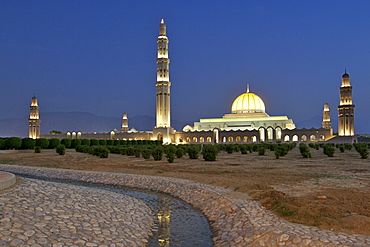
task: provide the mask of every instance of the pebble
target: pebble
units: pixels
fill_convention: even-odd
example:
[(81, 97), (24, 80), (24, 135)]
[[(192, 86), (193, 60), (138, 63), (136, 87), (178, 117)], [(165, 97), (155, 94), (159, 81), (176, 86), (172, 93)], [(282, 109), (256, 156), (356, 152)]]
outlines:
[[(48, 235), (50, 229), (54, 229), (53, 234), (58, 236), (61, 226), (50, 222), (59, 222), (74, 226), (77, 231), (70, 236), (78, 236), (74, 239), (75, 245), (96, 246), (145, 246), (150, 236), (152, 225), (149, 209), (140, 201), (132, 202), (133, 198), (123, 198), (123, 195), (104, 195), (109, 192), (100, 193), (79, 187), (74, 189), (62, 184), (57, 186), (49, 182), (42, 182), (38, 180), (26, 179), (24, 183), (3, 192), (5, 197), (0, 198), (0, 208), (3, 213), (0, 230), (0, 242), (9, 244), (13, 241), (24, 241), (17, 236), (22, 234), (30, 239), (25, 243), (29, 245), (42, 237), (34, 237), (39, 233), (43, 234), (45, 239), (57, 246)], [(352, 235), (324, 230), (314, 227), (291, 223), (278, 217), (263, 207), (256, 201), (249, 199), (242, 199), (232, 196), (233, 191), (219, 187), (180, 179), (126, 174), (80, 171), (7, 165), (0, 165), (0, 170), (42, 177), (61, 178), (87, 182), (119, 185), (169, 193), (200, 209), (208, 219), (212, 227), (214, 246), (327, 246), (370, 246), (370, 237), (356, 234)], [(40, 207), (43, 216), (39, 216), (34, 212), (36, 207)], [(11, 232), (12, 227), (26, 230), (23, 232)], [(23, 222), (22, 226), (14, 226), (16, 214), (18, 218), (15, 222)], [(128, 206), (117, 206), (117, 201), (130, 204)], [(68, 246), (74, 245), (67, 237), (64, 242), (69, 242)], [(120, 221), (128, 223), (121, 229)], [(45, 220), (46, 215), (52, 217), (49, 221)], [(27, 207), (31, 201), (37, 204)], [(33, 230), (36, 234), (30, 235), (29, 230)], [(129, 212), (124, 212), (124, 208), (130, 208)], [(106, 227), (101, 227), (100, 222), (104, 223)], [(118, 217), (121, 213), (126, 217)], [(22, 194), (22, 189), (28, 193)], [(119, 237), (121, 241), (115, 242)]]

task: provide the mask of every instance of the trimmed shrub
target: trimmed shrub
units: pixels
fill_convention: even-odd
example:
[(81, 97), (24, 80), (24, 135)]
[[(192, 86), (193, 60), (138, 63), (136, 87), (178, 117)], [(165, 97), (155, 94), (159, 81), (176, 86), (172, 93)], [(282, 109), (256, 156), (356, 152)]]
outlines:
[(226, 147), (226, 151), (228, 154), (232, 154), (234, 151), (234, 145), (232, 144), (227, 144)]
[(141, 149), (139, 147), (135, 147), (137, 148), (134, 148), (134, 156), (136, 157), (140, 157), (141, 153)]
[(300, 143), (299, 147), (300, 151), (301, 154), (303, 158), (311, 158), (311, 155), (309, 147), (305, 144), (304, 143)]
[(345, 148), (342, 144), (339, 148), (340, 152), (343, 153), (345, 152)]
[(173, 163), (175, 158), (175, 153), (170, 152), (166, 154), (167, 161), (170, 163)]
[(152, 154), (153, 159), (156, 161), (162, 160), (163, 152), (163, 151), (162, 147), (158, 147), (160, 146), (157, 147), (153, 150), (151, 156)]
[(1, 138), (0, 139), (0, 149), (4, 149), (5, 147), (5, 140)]
[(91, 154), (97, 156), (101, 158), (107, 158), (109, 154), (109, 152), (108, 148), (104, 146), (99, 145), (97, 146), (92, 146), (91, 149)]
[(323, 153), (327, 155), (329, 157), (334, 157), (335, 149), (335, 147), (331, 144), (325, 144), (323, 147)]
[(34, 149), (34, 148), (36, 144), (36, 140), (31, 138), (23, 138), (22, 141), (21, 148), (24, 149)]
[(14, 137), (8, 137), (10, 138), (5, 139), (5, 147), (8, 149), (19, 149), (21, 147), (22, 141), (20, 138)]
[(143, 158), (146, 159), (150, 159), (151, 155), (151, 153), (152, 153), (150, 149), (146, 148), (144, 148), (141, 152)]
[(177, 158), (182, 158), (184, 154), (184, 149), (182, 147), (178, 147), (176, 151), (176, 153), (175, 153)]
[(81, 139), (81, 144), (79, 145), (82, 145), (87, 146), (85, 145), (90, 146), (90, 140), (88, 139)]
[(71, 140), (71, 144), (70, 148), (76, 148), (79, 144), (80, 146), (82, 141), (79, 139), (73, 139)]
[(241, 154), (248, 154), (249, 149), (247, 145), (242, 145), (241, 144), (240, 149)]
[(99, 141), (99, 145), (104, 146), (108, 145), (107, 144), (107, 140), (103, 139), (99, 139), (101, 140), (97, 140)]
[(66, 149), (67, 148), (70, 148), (71, 146), (71, 139), (62, 139), (61, 141), (61, 145), (64, 145)]
[(114, 140), (106, 140), (106, 145), (114, 145)]
[(126, 155), (129, 156), (134, 156), (135, 155), (135, 151), (134, 147), (130, 146), (126, 148)]
[(56, 138), (51, 138), (53, 139), (49, 139), (49, 144), (48, 149), (53, 149), (57, 147), (59, 144), (60, 146), (61, 141), (60, 140)]
[(213, 145), (204, 145), (203, 148), (202, 155), (204, 160), (207, 161), (216, 161), (217, 157), (217, 155), (219, 152), (219, 150), (217, 146)]
[(34, 146), (34, 149), (35, 153), (41, 153), (41, 147), (39, 146)]
[(279, 159), (281, 155), (281, 149), (278, 147), (276, 147), (274, 152), (276, 160), (277, 159)]
[(44, 149), (48, 148), (49, 144), (49, 140), (44, 138), (39, 138), (41, 139), (36, 139), (36, 146), (38, 146), (42, 148), (43, 149)]
[(198, 159), (199, 153), (199, 152), (198, 148), (197, 148), (193, 146), (189, 146), (188, 150), (188, 154), (190, 159)]
[(56, 153), (58, 153), (60, 155), (65, 155), (65, 149), (66, 149), (64, 144), (61, 144), (57, 146), (56, 149)]
[(258, 149), (258, 155), (265, 155), (266, 148), (265, 147), (261, 145)]
[(99, 145), (99, 140), (95, 139), (90, 139), (90, 146), (95, 146)]

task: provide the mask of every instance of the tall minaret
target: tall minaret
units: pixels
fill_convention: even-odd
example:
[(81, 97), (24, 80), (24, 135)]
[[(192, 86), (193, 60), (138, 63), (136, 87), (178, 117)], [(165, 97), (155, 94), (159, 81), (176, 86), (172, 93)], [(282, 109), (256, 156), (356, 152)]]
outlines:
[(342, 76), (342, 84), (340, 88), (340, 103), (338, 107), (338, 135), (341, 136), (354, 136), (354, 113), (355, 105), (352, 104), (352, 87), (350, 84), (350, 80), (349, 75), (345, 72)]
[(169, 66), (170, 60), (168, 57), (168, 45), (169, 41), (166, 35), (166, 26), (163, 18), (160, 23), (159, 35), (157, 41), (158, 45), (157, 60), (156, 59), (157, 67), (157, 71), (156, 94), (156, 128), (170, 127), (170, 88), (171, 84), (169, 80)]
[(40, 138), (40, 125), (39, 108), (36, 96), (35, 95), (32, 99), (30, 107), (30, 116), (28, 121), (29, 123), (29, 138), (36, 139)]
[(323, 115), (322, 128), (325, 129), (331, 129), (330, 111), (329, 105), (330, 104), (326, 103), (324, 104)]
[(128, 132), (128, 118), (126, 113), (124, 113), (122, 119), (122, 123), (121, 128), (122, 132)]

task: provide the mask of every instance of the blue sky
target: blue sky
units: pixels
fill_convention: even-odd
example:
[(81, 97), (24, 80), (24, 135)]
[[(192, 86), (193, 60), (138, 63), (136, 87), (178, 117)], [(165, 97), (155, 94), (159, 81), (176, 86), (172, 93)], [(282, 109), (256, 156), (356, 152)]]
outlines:
[(324, 102), (330, 103), (332, 122), (337, 122), (337, 108), (342, 75), (345, 68), (350, 75), (355, 106), (356, 133), (370, 133), (370, 116), (369, 112), (370, 72), (370, 1), (362, 1), (154, 1), (0, 1), (0, 104), (0, 119), (28, 116), (30, 102), (34, 92), (38, 98), (41, 112), (90, 112), (100, 116), (121, 116), (125, 111), (130, 116), (155, 114), (156, 44), (160, 19), (165, 18), (169, 40), (170, 71), (172, 115), (174, 119), (191, 123), (201, 118), (219, 117), (229, 112), (234, 99), (245, 91), (246, 84), (250, 84), (250, 89), (264, 100), (268, 115), (286, 115), (297, 122), (321, 115)]

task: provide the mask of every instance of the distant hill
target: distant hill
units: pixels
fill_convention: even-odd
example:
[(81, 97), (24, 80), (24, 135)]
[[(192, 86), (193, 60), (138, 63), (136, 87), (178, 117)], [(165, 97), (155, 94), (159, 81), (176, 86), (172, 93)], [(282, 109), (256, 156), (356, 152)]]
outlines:
[[(56, 130), (64, 132), (69, 131), (101, 132), (107, 132), (116, 129), (120, 130), (121, 126), (121, 118), (117, 117), (102, 117), (91, 113), (83, 112), (40, 112), (41, 120), (41, 134), (47, 134), (52, 130)], [(0, 119), (0, 137), (7, 137), (11, 136), (22, 137), (27, 137), (28, 133), (28, 118), (8, 118), (6, 119)], [(134, 128), (141, 131), (150, 130), (155, 126), (155, 117), (144, 115), (136, 115), (138, 116), (129, 117), (129, 129)], [(173, 120), (172, 125), (175, 129), (180, 131), (187, 124), (179, 121)]]

